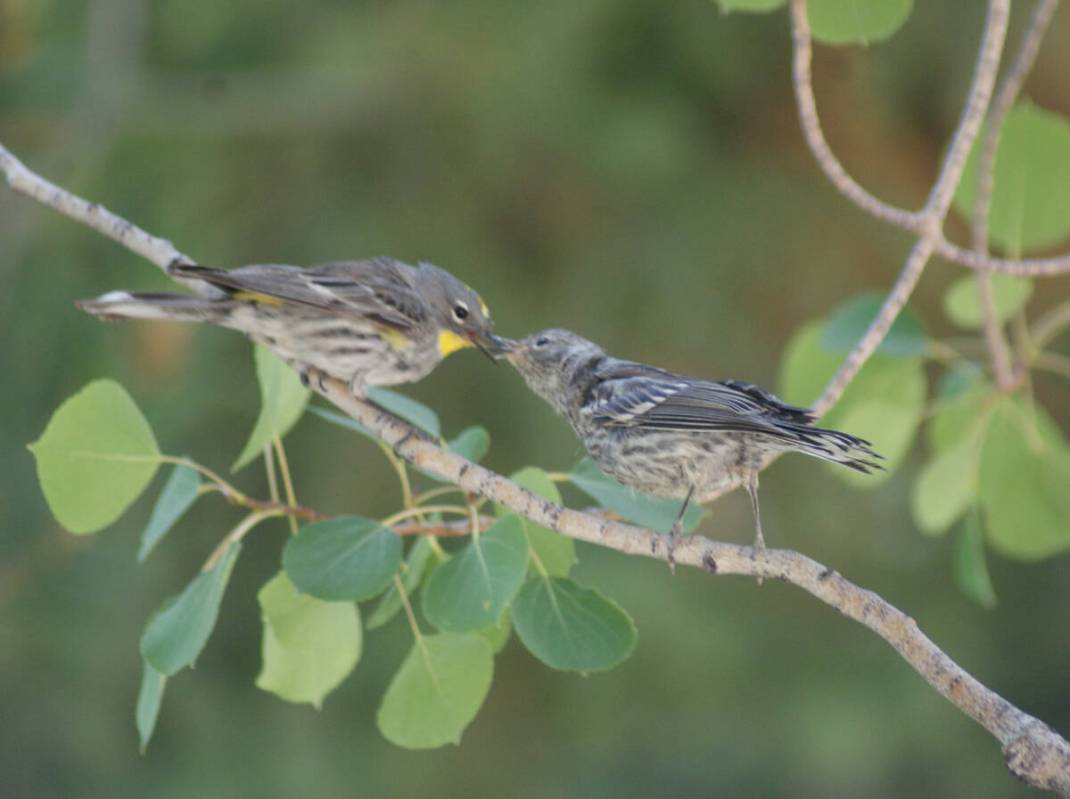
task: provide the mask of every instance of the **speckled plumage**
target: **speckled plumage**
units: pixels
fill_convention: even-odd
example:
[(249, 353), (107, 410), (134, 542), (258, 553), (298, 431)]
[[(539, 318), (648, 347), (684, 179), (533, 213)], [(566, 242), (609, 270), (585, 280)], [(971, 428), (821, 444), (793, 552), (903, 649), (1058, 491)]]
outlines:
[(812, 427), (813, 417), (809, 410), (788, 405), (761, 388), (737, 381), (712, 381), (682, 376), (651, 366), (609, 357), (600, 347), (570, 331), (554, 329), (536, 333), (518, 342), (506, 342), (507, 356), (532, 389), (566, 417), (596, 463), (606, 474), (637, 490), (666, 498), (706, 500), (740, 484), (748, 487), (754, 502), (758, 544), (763, 543), (757, 512), (757, 474), (766, 454), (795, 451), (842, 464), (864, 473), (876, 467), (877, 456), (866, 441), (841, 432)]
[[(208, 322), (240, 331), (295, 367), (311, 367), (348, 382), (358, 396), (369, 386), (414, 382), (429, 374), (448, 353), (471, 342), (482, 348), (493, 328), (485, 306), (475, 292), (446, 271), (424, 262), (415, 267), (390, 258), (333, 262), (306, 269), (287, 265), (257, 264), (226, 271), (181, 264), (168, 270), (175, 276), (200, 280), (216, 288), (216, 295), (207, 297), (170, 293), (112, 292), (96, 299), (78, 302), (80, 308), (103, 318), (137, 318)], [(453, 335), (444, 350), (442, 334)]]

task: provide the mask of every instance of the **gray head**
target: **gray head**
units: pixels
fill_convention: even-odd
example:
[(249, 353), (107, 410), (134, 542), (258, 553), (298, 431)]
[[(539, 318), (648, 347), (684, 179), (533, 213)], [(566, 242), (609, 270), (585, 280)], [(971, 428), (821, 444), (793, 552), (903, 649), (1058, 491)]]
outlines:
[(443, 357), (461, 348), (475, 346), (487, 353), (496, 346), (492, 338), (493, 326), (488, 308), (476, 292), (445, 270), (428, 263), (420, 263), (416, 268), (416, 286), (420, 297), (428, 304), (432, 318), (439, 328), (439, 350)]
[(606, 354), (599, 346), (573, 332), (563, 329), (548, 329), (531, 334), (524, 339), (513, 341), (498, 338), (498, 348), (521, 375), (530, 388), (562, 413), (567, 415), (572, 404), (582, 398), (572, 397), (573, 389), (581, 391), (577, 378), (580, 371), (589, 367), (594, 360), (604, 358)]

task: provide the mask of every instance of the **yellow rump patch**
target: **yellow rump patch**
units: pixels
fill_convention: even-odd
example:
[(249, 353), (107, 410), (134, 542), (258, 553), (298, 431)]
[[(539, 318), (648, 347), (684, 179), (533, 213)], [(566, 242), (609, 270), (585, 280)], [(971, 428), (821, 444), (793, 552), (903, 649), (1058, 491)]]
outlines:
[(249, 291), (239, 291), (233, 293), (231, 297), (238, 300), (255, 302), (259, 304), (273, 306), (280, 306), (284, 303), (280, 298), (265, 294)]
[(469, 340), (450, 330), (440, 330), (438, 338), (438, 344), (440, 355), (445, 357), (458, 350), (474, 346)]

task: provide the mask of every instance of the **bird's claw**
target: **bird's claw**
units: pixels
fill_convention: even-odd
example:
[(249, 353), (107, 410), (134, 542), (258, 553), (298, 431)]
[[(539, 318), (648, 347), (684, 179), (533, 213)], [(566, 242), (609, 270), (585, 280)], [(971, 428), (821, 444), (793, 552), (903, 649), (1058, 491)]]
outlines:
[(299, 369), (298, 373), (302, 385), (307, 388), (311, 388), (314, 382), (320, 392), (326, 392), (326, 387), (324, 381), (327, 376), (325, 372), (315, 367), (306, 365)]
[(666, 554), (666, 559), (672, 574), (675, 575), (676, 562), (675, 559), (675, 551), (681, 542), (682, 534), (682, 520), (678, 518), (674, 523), (667, 533)]

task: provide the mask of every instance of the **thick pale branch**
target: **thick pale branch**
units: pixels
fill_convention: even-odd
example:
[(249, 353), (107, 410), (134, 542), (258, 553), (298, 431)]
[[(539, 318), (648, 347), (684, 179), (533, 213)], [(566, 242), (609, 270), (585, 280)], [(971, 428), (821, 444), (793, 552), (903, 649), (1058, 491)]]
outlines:
[[(14, 191), (44, 204), (110, 238), (151, 262), (166, 272), (168, 266), (175, 262), (193, 263), (192, 259), (177, 250), (170, 241), (153, 236), (98, 204), (87, 201), (61, 188), (32, 172), (0, 143), (0, 167), (9, 185)], [(213, 290), (201, 281), (182, 280), (201, 294)]]
[[(873, 592), (860, 588), (829, 568), (795, 551), (770, 549), (761, 550), (689, 536), (672, 552), (675, 563), (701, 568), (712, 574), (783, 580), (797, 586), (881, 636), (937, 691), (985, 728), (1001, 743), (1009, 769), (1029, 784), (1070, 796), (1070, 744), (1039, 720), (1022, 711), (976, 680), (922, 633), (915, 621)], [(525, 517), (566, 536), (628, 554), (668, 560), (668, 536), (557, 505), (526, 490), (498, 474), (443, 449), (403, 421), (365, 401), (354, 397), (343, 382), (324, 377), (310, 380), (312, 387), (380, 438), (412, 465), (504, 506)]]
[[(834, 405), (848, 385), (882, 341), (911, 295), (927, 263), (943, 236), (942, 230), (955, 189), (960, 179), (970, 150), (977, 136), (990, 103), (1006, 34), (1009, 14), (1009, 0), (990, 0), (979, 54), (971, 86), (962, 114), (924, 208), (917, 220), (920, 232), (918, 241), (912, 249), (896, 282), (870, 326), (836, 373), (815, 405), (818, 414), (822, 414)], [(796, 49), (802, 44), (808, 47), (810, 39), (806, 15), (806, 0), (792, 0), (792, 20)], [(800, 115), (806, 125), (805, 115)]]

